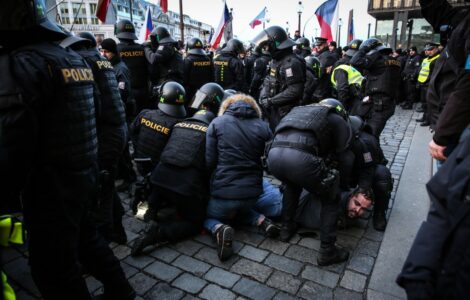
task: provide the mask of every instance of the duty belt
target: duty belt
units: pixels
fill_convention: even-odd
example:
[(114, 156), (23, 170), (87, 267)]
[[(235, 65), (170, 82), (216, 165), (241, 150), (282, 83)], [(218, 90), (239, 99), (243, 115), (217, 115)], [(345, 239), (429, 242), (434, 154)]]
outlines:
[(316, 146), (304, 144), (304, 143), (291, 142), (287, 141), (274, 141), (271, 146), (271, 148), (280, 147), (287, 148), (291, 148), (299, 150), (318, 156), (318, 149)]

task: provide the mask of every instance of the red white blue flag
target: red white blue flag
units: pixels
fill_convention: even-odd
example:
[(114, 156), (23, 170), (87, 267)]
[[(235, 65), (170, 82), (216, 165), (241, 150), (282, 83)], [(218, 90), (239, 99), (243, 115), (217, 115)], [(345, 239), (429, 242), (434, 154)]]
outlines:
[(99, 0), (97, 4), (96, 15), (97, 18), (104, 23), (106, 22), (106, 18), (108, 10), (111, 0)]
[(315, 15), (316, 15), (321, 28), (321, 32), (320, 37), (326, 38), (329, 42), (333, 40), (333, 31), (336, 27), (337, 22), (338, 18), (338, 0), (329, 0), (325, 2), (316, 10)]
[(350, 10), (348, 25), (348, 34), (347, 41), (348, 43), (354, 40), (354, 29), (353, 14), (353, 10)]
[(223, 13), (218, 26), (211, 38), (210, 43), (211, 47), (215, 49), (217, 48), (222, 38), (225, 27), (227, 24), (231, 19), (231, 15), (227, 6), (226, 2), (224, 2), (224, 8)]
[(150, 5), (148, 5), (147, 8), (145, 19), (144, 23), (140, 30), (139, 36), (138, 43), (144, 43), (148, 38), (153, 29), (153, 27), (151, 9)]
[(249, 23), (250, 27), (254, 29), (255, 27), (256, 26), (261, 24), (265, 21), (266, 15), (266, 7), (264, 7), (262, 11)]

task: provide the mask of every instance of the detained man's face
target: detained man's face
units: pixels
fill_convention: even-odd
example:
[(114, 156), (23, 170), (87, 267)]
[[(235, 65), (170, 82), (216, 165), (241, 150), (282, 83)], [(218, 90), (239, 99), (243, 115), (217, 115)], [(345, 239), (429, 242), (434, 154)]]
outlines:
[(372, 205), (372, 201), (366, 198), (363, 193), (359, 193), (357, 194), (352, 196), (349, 201), (348, 204), (348, 217), (352, 218), (356, 218), (362, 216), (366, 209), (367, 209)]

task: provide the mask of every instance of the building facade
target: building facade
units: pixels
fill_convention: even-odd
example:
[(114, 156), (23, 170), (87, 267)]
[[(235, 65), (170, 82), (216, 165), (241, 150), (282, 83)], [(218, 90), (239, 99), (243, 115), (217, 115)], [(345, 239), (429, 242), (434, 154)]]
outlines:
[[(169, 11), (166, 13), (162, 13), (160, 7), (144, 0), (113, 0), (110, 5), (105, 25), (96, 18), (96, 12), (98, 0), (54, 0), (45, 2), (48, 9), (48, 17), (73, 32), (89, 31), (97, 37), (108, 38), (115, 38), (114, 33), (114, 24), (123, 19), (132, 20), (136, 28), (137, 37), (145, 19), (145, 14), (148, 6), (151, 6), (152, 16), (152, 20), (154, 27), (159, 26), (163, 26), (167, 28), (172, 36), (177, 40), (181, 40), (180, 26), (180, 16), (177, 12)], [(208, 40), (212, 27), (208, 24), (196, 20), (185, 14), (183, 15), (184, 25), (184, 40), (186, 41), (193, 37), (197, 37), (204, 41)]]
[[(405, 49), (411, 46), (417, 46), (419, 50), (429, 41), (439, 42), (439, 36), (433, 32), (433, 27), (421, 16), (421, 9), (419, 4), (419, 0), (369, 0), (368, 13), (376, 19), (375, 36), (380, 39), (386, 44), (394, 49), (399, 48)], [(448, 0), (453, 6), (470, 6), (465, 0)]]

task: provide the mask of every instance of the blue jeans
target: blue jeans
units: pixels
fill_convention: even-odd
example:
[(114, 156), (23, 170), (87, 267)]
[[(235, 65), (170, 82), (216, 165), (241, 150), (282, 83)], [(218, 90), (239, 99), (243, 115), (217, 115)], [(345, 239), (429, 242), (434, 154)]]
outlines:
[(282, 209), (282, 196), (278, 188), (264, 179), (263, 182), (263, 193), (258, 199), (242, 200), (233, 200), (210, 198), (207, 209), (207, 218), (204, 223), (204, 227), (211, 232), (215, 232), (216, 225), (223, 224), (223, 221), (230, 220), (237, 217), (241, 223), (252, 225), (256, 225), (259, 218), (263, 215), (270, 217), (280, 216)]

